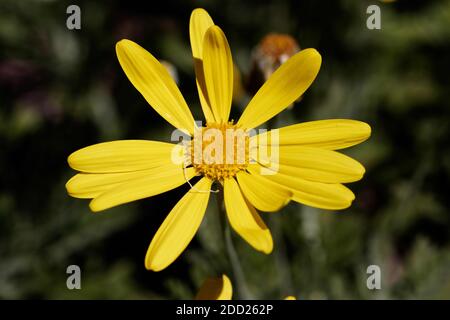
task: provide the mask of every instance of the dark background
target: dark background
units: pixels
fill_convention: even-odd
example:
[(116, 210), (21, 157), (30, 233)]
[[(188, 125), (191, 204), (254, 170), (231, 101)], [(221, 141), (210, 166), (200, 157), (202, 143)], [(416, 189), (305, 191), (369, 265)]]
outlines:
[[(146, 102), (125, 76), (115, 56), (114, 43), (123, 38), (134, 40), (160, 59), (168, 61), (177, 69), (180, 88), (196, 118), (202, 117), (195, 85), (189, 41), (189, 15), (195, 7), (204, 7), (227, 34), (234, 60), (244, 78), (249, 71), (252, 50), (268, 32), (280, 32), (292, 35), (303, 48), (314, 47), (322, 54), (323, 62), (319, 75), (300, 103), (279, 116), (279, 124), (331, 118), (351, 118), (369, 122), (373, 136), (365, 143), (344, 151), (366, 165), (367, 173), (363, 180), (350, 186), (357, 196), (351, 208), (338, 213), (311, 208), (293, 203), (278, 213), (262, 214), (274, 234), (275, 250), (270, 256), (259, 254), (233, 233), (233, 237), (252, 297), (278, 299), (290, 294), (302, 299), (383, 299), (402, 298), (449, 299), (450, 295), (449, 104), (450, 2), (446, 1), (300, 1), (160, 1), (153, 5), (129, 1), (31, 1), (1, 0), (0, 8), (0, 299), (133, 299), (192, 298), (205, 277), (228, 273), (235, 285), (235, 297), (240, 297), (239, 284), (235, 283), (224, 247), (215, 206), (212, 200), (200, 231), (186, 251), (170, 267), (159, 273), (145, 271), (144, 256), (150, 240), (169, 211), (189, 188), (184, 186), (165, 194), (94, 214), (89, 211), (88, 201), (70, 198), (63, 185), (75, 173), (67, 165), (67, 155), (81, 147), (115, 139), (147, 139), (168, 141), (172, 129)], [(366, 267), (373, 263), (382, 269), (382, 289), (371, 291), (366, 288)], [(72, 264), (80, 265), (82, 272), (82, 290), (66, 289), (66, 267)], [(368, 30), (366, 9), (372, 3), (381, 7), (382, 30)], [(81, 7), (81, 30), (68, 30), (66, 9), (71, 3)], [(241, 111), (238, 103), (233, 110), (235, 120)]]

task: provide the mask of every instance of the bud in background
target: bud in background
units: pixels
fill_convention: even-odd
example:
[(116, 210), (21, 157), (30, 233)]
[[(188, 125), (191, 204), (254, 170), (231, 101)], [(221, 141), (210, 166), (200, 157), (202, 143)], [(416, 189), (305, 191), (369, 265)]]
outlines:
[(252, 58), (252, 65), (246, 85), (248, 93), (253, 96), (257, 91), (277, 68), (295, 54), (300, 51), (300, 47), (295, 39), (289, 35), (283, 34), (270, 33), (263, 38), (253, 51)]

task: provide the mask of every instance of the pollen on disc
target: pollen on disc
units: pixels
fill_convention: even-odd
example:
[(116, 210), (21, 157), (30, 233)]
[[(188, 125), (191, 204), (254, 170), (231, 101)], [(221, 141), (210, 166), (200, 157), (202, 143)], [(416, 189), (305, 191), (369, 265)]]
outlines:
[(192, 165), (198, 173), (213, 180), (220, 181), (224, 179), (234, 177), (238, 172), (246, 169), (249, 163), (249, 134), (243, 129), (239, 128), (231, 122), (226, 123), (211, 123), (204, 127), (199, 128), (194, 134), (189, 150)]

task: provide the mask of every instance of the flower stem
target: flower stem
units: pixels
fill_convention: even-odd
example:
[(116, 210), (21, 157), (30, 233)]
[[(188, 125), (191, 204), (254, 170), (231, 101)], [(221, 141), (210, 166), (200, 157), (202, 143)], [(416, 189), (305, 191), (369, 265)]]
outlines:
[(224, 240), (226, 253), (228, 258), (236, 285), (236, 287), (238, 290), (240, 298), (247, 300), (252, 299), (252, 295), (249, 290), (247, 284), (246, 278), (242, 267), (233, 243), (231, 234), (231, 230), (229, 225), (226, 220), (226, 212), (224, 203), (223, 190), (222, 186), (216, 197), (217, 201), (217, 205), (220, 217), (221, 227), (223, 231)]

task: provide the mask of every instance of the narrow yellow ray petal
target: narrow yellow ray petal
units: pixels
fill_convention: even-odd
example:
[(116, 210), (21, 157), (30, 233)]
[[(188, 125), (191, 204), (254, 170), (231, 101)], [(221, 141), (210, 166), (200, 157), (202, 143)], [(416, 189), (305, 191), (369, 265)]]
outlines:
[(257, 250), (267, 254), (271, 253), (273, 249), (273, 241), (270, 231), (254, 208), (254, 207), (249, 204), (243, 196), (237, 182), (233, 179), (225, 179), (224, 184), (224, 197), (226, 210), (229, 221), (233, 229), (245, 240), (253, 247)]
[(166, 192), (179, 186), (185, 183), (195, 175), (195, 169), (189, 168), (184, 171), (181, 166), (177, 166), (173, 164), (153, 168), (154, 173), (126, 182), (121, 184), (101, 194), (90, 202), (90, 209), (95, 212), (100, 211), (122, 204), (149, 197)]
[(269, 212), (277, 211), (287, 204), (292, 196), (292, 192), (281, 186), (268, 180), (255, 175), (251, 175), (242, 171), (237, 174), (237, 180), (242, 191), (246, 199), (258, 210)]
[[(308, 146), (333, 150), (343, 149), (360, 143), (369, 138), (371, 134), (371, 128), (367, 123), (355, 120), (343, 119), (328, 119), (315, 121), (305, 122), (284, 127), (279, 129), (279, 144), (282, 145), (299, 145)], [(270, 132), (266, 132), (258, 136), (254, 136), (250, 139), (257, 139), (261, 143), (270, 143)]]
[[(292, 200), (303, 204), (318, 208), (330, 210), (342, 210), (350, 207), (355, 197), (352, 191), (342, 184), (322, 184), (320, 187), (321, 189), (315, 193), (305, 188), (306, 192), (299, 190), (293, 190), (293, 196)], [(288, 185), (292, 183), (295, 186), (298, 182), (288, 178), (281, 182), (284, 185)]]
[[(279, 157), (278, 161), (279, 165), (278, 172), (288, 175), (297, 176), (308, 180), (327, 183), (345, 183), (357, 181), (363, 177), (365, 170), (363, 166), (357, 161), (346, 155), (333, 151), (317, 148), (306, 147), (299, 145), (282, 145), (278, 147)], [(272, 167), (276, 164), (269, 162), (264, 162), (264, 157), (261, 157), (261, 164)]]
[(276, 70), (259, 90), (247, 106), (237, 124), (248, 129), (257, 127), (279, 113), (290, 105), (304, 93), (312, 83), (316, 77), (319, 71), (321, 63), (321, 55), (314, 49), (305, 49), (294, 55), (284, 63)]
[(217, 26), (211, 26), (206, 33), (204, 37), (203, 52), (203, 66), (205, 79), (210, 105), (215, 117), (216, 121), (221, 122), (227, 122), (229, 117), (231, 107), (233, 90), (233, 65), (231, 53), (227, 40), (222, 30)]
[(331, 210), (338, 210), (348, 208), (354, 199), (354, 195), (351, 190), (341, 184), (322, 183), (306, 180), (299, 177), (278, 173), (271, 175), (261, 175), (261, 166), (257, 164), (252, 164), (247, 167), (247, 169), (251, 174), (258, 175), (263, 178), (270, 180), (287, 188), (293, 192), (292, 200), (304, 204), (314, 207)]
[(147, 101), (164, 119), (177, 128), (186, 130), (192, 135), (194, 131), (194, 119), (179, 89), (167, 70), (156, 58), (143, 48), (137, 44), (129, 40), (123, 39), (116, 44), (116, 52), (119, 62), (128, 78), (131, 82)]
[(207, 11), (201, 8), (197, 8), (192, 11), (190, 19), (190, 38), (191, 46), (193, 57), (198, 59), (202, 59), (203, 55), (203, 40), (208, 28), (214, 25), (214, 23)]
[(205, 280), (195, 298), (197, 300), (232, 300), (232, 285), (230, 279), (223, 273), (222, 277), (214, 278), (209, 278)]
[(72, 177), (66, 184), (67, 191), (70, 196), (78, 198), (95, 198), (106, 191), (114, 188), (121, 184), (134, 179), (150, 175), (160, 170), (159, 167), (155, 167), (155, 168), (130, 172), (118, 173), (79, 173)]
[(210, 192), (200, 192), (197, 190), (210, 190), (212, 181), (207, 178), (202, 178), (175, 206), (166, 218), (154, 236), (149, 246), (145, 259), (145, 266), (148, 270), (159, 271), (165, 268), (169, 265), (185, 250), (197, 231), (200, 225), (207, 207), (208, 201), (210, 196)]
[(196, 82), (200, 101), (207, 123), (215, 122), (215, 118), (209, 105), (209, 101), (205, 81), (203, 66), (203, 40), (206, 32), (210, 26), (215, 24), (207, 12), (203, 8), (198, 8), (192, 11), (190, 22), (190, 39), (196, 77)]
[(185, 150), (179, 145), (161, 142), (144, 140), (119, 140), (92, 145), (73, 152), (68, 158), (68, 163), (73, 169), (84, 172), (95, 173), (102, 173), (125, 172), (136, 171), (146, 169), (163, 165), (172, 161), (172, 152), (182, 156)]

